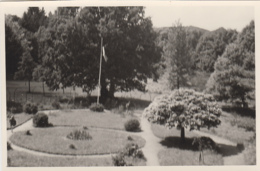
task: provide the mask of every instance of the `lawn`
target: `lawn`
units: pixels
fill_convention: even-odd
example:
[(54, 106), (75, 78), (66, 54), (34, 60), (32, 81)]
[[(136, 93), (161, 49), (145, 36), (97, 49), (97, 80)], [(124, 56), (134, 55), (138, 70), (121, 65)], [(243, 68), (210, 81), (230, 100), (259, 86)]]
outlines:
[[(199, 158), (199, 152), (195, 151), (178, 149), (176, 148), (166, 148), (168, 149), (161, 150), (158, 155), (159, 159), (159, 162), (161, 166), (176, 166), (183, 165), (187, 166), (192, 165), (200, 165)], [(203, 152), (204, 156), (204, 165), (223, 165), (223, 159), (221, 155), (211, 151), (209, 151), (208, 150)]]
[[(18, 126), (22, 124), (27, 121), (33, 117), (33, 115), (31, 115), (24, 113), (18, 113), (20, 114), (16, 114), (14, 115), (16, 122), (16, 126)], [(7, 129), (10, 129), (11, 128), (8, 117), (7, 119)]]
[[(67, 138), (67, 135), (75, 130), (84, 129), (81, 127), (54, 127), (50, 128), (39, 128), (31, 130), (30, 131), (32, 135), (26, 135), (26, 131), (16, 132), (11, 136), (10, 141), (15, 144), (22, 147), (37, 151), (56, 154), (86, 155), (103, 154), (107, 154), (119, 152), (121, 150), (129, 143), (136, 143), (139, 147), (143, 147), (145, 143), (144, 139), (138, 136), (132, 135), (131, 136), (133, 140), (132, 141), (128, 140), (129, 133), (126, 132), (107, 130), (90, 129), (86, 130), (93, 138), (90, 140), (72, 140)], [(75, 148), (69, 148), (72, 144)]]
[(8, 158), (10, 158), (10, 167), (62, 167), (70, 167), (91, 166), (113, 166), (112, 160), (111, 157), (90, 158), (90, 157), (85, 158), (73, 157), (50, 157), (33, 155), (28, 153), (14, 150), (10, 150), (9, 152), (8, 150)]
[(220, 116), (221, 121), (221, 125), (217, 128), (212, 129), (208, 130), (206, 129), (202, 129), (202, 131), (222, 137), (230, 140), (236, 143), (241, 144), (246, 149), (242, 151), (242, 152), (244, 156), (245, 163), (249, 165), (255, 165), (256, 163), (256, 142), (255, 135), (256, 123), (254, 118), (247, 116), (242, 116), (234, 112), (230, 113), (223, 111), (221, 117)]
[[(199, 136), (191, 131), (185, 131), (185, 144), (182, 143), (180, 139), (180, 131), (175, 128), (170, 129), (166, 129), (164, 126), (156, 124), (152, 124), (151, 126), (152, 132), (153, 130), (154, 135), (161, 139), (161, 143), (165, 148), (159, 152), (158, 156), (160, 165), (164, 166), (181, 165), (199, 165), (199, 153), (198, 149), (194, 146), (192, 145), (193, 139), (194, 137), (198, 137)], [(223, 160), (222, 155), (221, 155), (216, 152), (207, 150), (208, 151), (204, 151), (204, 164), (207, 165), (223, 165)]]
[(124, 130), (124, 123), (128, 120), (134, 118), (138, 118), (130, 115), (126, 116), (112, 113), (108, 111), (104, 112), (94, 112), (89, 110), (85, 111), (63, 111), (56, 113), (49, 114), (49, 122), (50, 122), (55, 126), (80, 126), (95, 127), (104, 128), (115, 129)]

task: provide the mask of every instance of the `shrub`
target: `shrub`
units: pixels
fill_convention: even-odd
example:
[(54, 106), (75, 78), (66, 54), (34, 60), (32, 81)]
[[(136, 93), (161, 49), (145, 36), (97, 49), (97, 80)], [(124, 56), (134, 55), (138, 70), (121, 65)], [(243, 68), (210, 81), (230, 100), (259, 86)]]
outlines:
[(124, 125), (126, 131), (135, 132), (135, 131), (139, 131), (140, 129), (140, 124), (138, 120), (136, 119), (130, 119), (132, 120), (128, 120)]
[(89, 133), (84, 130), (76, 130), (72, 132), (68, 135), (67, 134), (67, 138), (74, 140), (91, 140), (92, 138), (92, 137)]
[(60, 103), (67, 103), (71, 100), (69, 98), (65, 97), (61, 97), (59, 100)]
[(13, 101), (7, 101), (7, 111), (8, 111), (12, 113), (19, 113), (23, 112), (23, 108), (21, 103)]
[(42, 113), (40, 113), (36, 114), (33, 118), (33, 126), (36, 127), (48, 127), (49, 125), (48, 120), (48, 116), (46, 114)]
[(52, 103), (52, 107), (55, 109), (60, 109), (60, 107), (61, 107), (59, 102), (55, 101)]
[(26, 135), (32, 136), (30, 135), (32, 135), (30, 131), (28, 129), (25, 134)]
[(102, 104), (92, 103), (90, 107), (91, 112), (92, 111), (99, 112), (103, 112), (104, 110), (104, 106)]
[(217, 146), (215, 142), (210, 138), (208, 137), (203, 137), (205, 136), (201, 137), (194, 138), (192, 145), (198, 150), (200, 149), (200, 145), (201, 146), (201, 150), (208, 150), (206, 149), (213, 150), (217, 150)]
[(72, 144), (70, 144), (69, 147), (71, 149), (76, 150), (76, 147)]
[(126, 138), (130, 141), (133, 141), (133, 138), (130, 136), (129, 136)]
[(30, 103), (29, 102), (25, 104), (24, 107), (24, 112), (30, 114), (36, 114), (38, 112), (38, 108), (36, 104)]
[(10, 150), (12, 150), (12, 148), (10, 142), (7, 142), (7, 148), (8, 152)]
[(115, 156), (113, 157), (112, 155), (112, 159), (114, 166), (133, 166), (133, 164), (128, 162), (126, 162), (126, 157), (136, 159), (136, 158), (146, 160), (146, 159), (142, 151), (143, 150), (138, 149), (138, 145), (133, 143), (129, 143), (131, 144), (127, 144), (124, 149)]
[(115, 156), (112, 156), (113, 165), (116, 166), (126, 166), (127, 165), (125, 159), (124, 160), (124, 155), (123, 155), (120, 153)]

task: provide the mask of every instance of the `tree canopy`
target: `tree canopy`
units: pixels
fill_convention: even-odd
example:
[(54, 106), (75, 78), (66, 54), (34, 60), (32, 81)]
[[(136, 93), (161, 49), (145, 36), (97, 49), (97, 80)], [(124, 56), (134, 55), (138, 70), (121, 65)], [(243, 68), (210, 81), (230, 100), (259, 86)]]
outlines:
[(168, 64), (169, 72), (169, 78), (170, 88), (172, 89), (177, 88), (177, 90), (180, 86), (184, 86), (187, 85), (187, 76), (190, 72), (191, 65), (190, 47), (188, 46), (187, 35), (187, 34), (180, 22), (177, 22), (175, 26), (170, 31), (168, 36), (168, 40), (165, 46), (164, 53), (167, 59), (166, 60)]
[[(41, 70), (43, 78), (48, 78), (45, 83), (53, 90), (70, 86), (79, 86), (85, 91), (90, 92), (95, 88), (98, 82), (99, 60), (101, 45), (101, 36), (103, 40), (103, 44), (108, 61), (103, 63), (102, 68), (101, 84), (102, 88), (101, 95), (106, 96), (113, 96), (115, 91), (129, 91), (135, 89), (145, 91), (145, 83), (148, 77), (158, 77), (155, 64), (160, 61), (160, 52), (155, 43), (156, 34), (153, 30), (150, 18), (144, 18), (144, 7), (86, 7), (80, 10), (73, 10), (72, 15), (69, 9), (58, 8), (59, 12), (49, 17), (48, 26), (39, 28), (37, 33), (37, 38), (40, 50), (39, 51), (41, 62), (37, 70)], [(64, 15), (70, 17), (63, 17)]]
[(216, 62), (215, 66), (215, 70), (210, 77), (207, 84), (207, 91), (214, 93), (215, 96), (221, 99), (230, 100), (234, 102), (236, 101), (241, 103), (243, 107), (247, 107), (248, 100), (254, 100), (255, 84), (255, 32), (254, 21), (251, 21), (249, 25), (245, 27), (242, 31), (238, 36), (237, 40), (233, 43), (227, 46), (223, 54)]
[(185, 137), (184, 128), (187, 128), (191, 130), (198, 129), (205, 127), (207, 128), (216, 127), (221, 123), (219, 117), (221, 114), (221, 110), (217, 104), (217, 103), (212, 95), (198, 92), (188, 89), (177, 89), (173, 91), (168, 95), (163, 95), (156, 97), (152, 103), (145, 109), (143, 114), (150, 122), (159, 124), (164, 125), (168, 128), (176, 127), (177, 129), (181, 129), (181, 137), (183, 141)]

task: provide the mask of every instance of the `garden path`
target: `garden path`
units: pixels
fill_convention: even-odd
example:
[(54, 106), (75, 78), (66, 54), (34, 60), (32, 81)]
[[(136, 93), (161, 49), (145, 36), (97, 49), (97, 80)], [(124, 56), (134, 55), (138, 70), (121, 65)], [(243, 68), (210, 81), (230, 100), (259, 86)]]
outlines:
[[(151, 125), (147, 120), (146, 118), (142, 117), (142, 111), (141, 110), (137, 111), (136, 110), (136, 115), (140, 117), (141, 119), (141, 126), (142, 132), (136, 133), (127, 133), (138, 135), (145, 139), (146, 143), (142, 150), (147, 159), (147, 166), (159, 166), (158, 153), (160, 150), (164, 148), (160, 143), (161, 139), (160, 139), (154, 135), (151, 129)], [(83, 155), (79, 156), (69, 155), (61, 155), (44, 153), (26, 149), (12, 144), (12, 148), (16, 150), (26, 152), (35, 155), (43, 156), (56, 157), (75, 157), (73, 158), (82, 157), (87, 157), (85, 158), (94, 157), (100, 157), (98, 158), (107, 157), (111, 157), (111, 154), (101, 155)], [(224, 165), (245, 165), (243, 156), (244, 157), (242, 153), (238, 153), (238, 154), (223, 157), (224, 163)], [(215, 141), (216, 143), (231, 146), (236, 147), (235, 143), (223, 138), (210, 134), (198, 131), (193, 131), (197, 134), (201, 136), (205, 136), (209, 137)], [(20, 126), (14, 128), (14, 132), (20, 131), (24, 131), (28, 130), (33, 129), (32, 119), (31, 119), (26, 122)], [(12, 134), (11, 130), (7, 130), (7, 139), (8, 141)], [(44, 111), (44, 113), (49, 114), (55, 112), (59, 112), (56, 110), (54, 111)]]

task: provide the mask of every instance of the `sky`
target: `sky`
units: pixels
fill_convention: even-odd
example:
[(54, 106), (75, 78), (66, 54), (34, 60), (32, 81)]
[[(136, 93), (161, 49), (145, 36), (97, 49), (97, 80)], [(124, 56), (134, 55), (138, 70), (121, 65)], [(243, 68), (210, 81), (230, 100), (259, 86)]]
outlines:
[[(223, 27), (227, 29), (235, 29), (240, 32), (245, 26), (249, 24), (250, 21), (254, 19), (254, 8), (246, 6), (176, 6), (146, 6), (145, 11), (146, 16), (150, 16), (152, 20), (154, 27), (167, 27), (172, 26), (179, 19), (183, 26), (194, 26), (209, 30), (210, 31)], [(20, 17), (22, 17), (23, 12), (27, 11), (27, 7), (17, 7), (13, 8), (9, 8), (6, 12), (8, 14), (14, 14)], [(58, 6), (44, 6), (47, 15), (50, 11), (53, 12)]]

